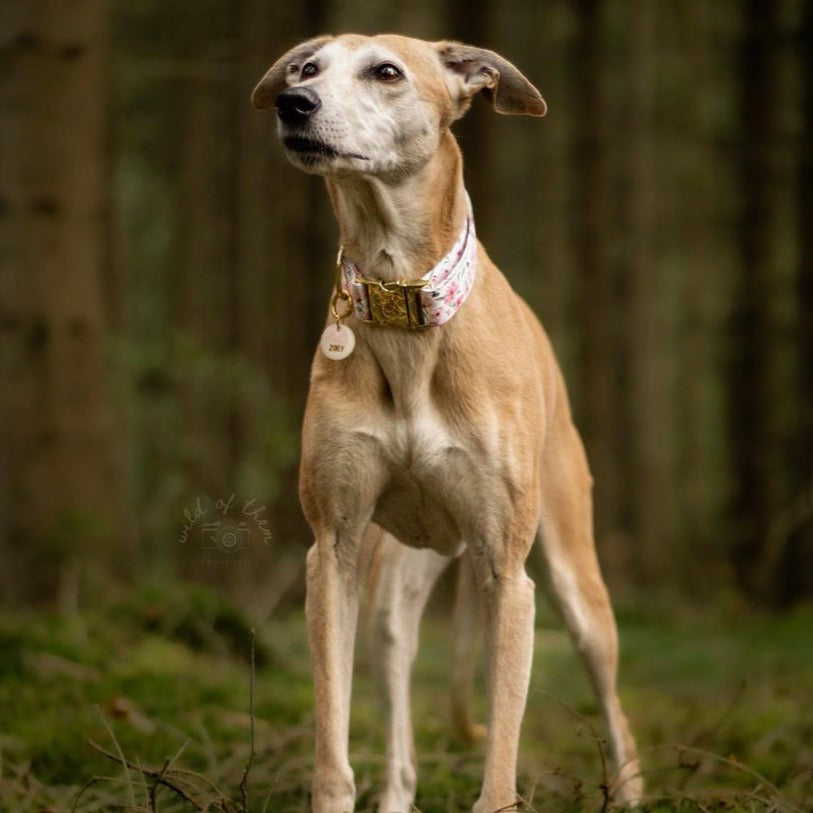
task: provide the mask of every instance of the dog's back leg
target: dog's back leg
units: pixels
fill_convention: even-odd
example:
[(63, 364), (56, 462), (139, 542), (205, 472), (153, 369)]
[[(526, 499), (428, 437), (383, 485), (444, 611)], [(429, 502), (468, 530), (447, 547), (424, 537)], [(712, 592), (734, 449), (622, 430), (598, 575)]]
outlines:
[(451, 560), (428, 549), (416, 549), (405, 546), (389, 534), (383, 533), (376, 556), (376, 573), (371, 600), (371, 659), (379, 685), (385, 709), (387, 761), (385, 787), (379, 805), (379, 813), (410, 813), (416, 787), (416, 776), (410, 703), (410, 682), (412, 665), (417, 651), (420, 619), (435, 581)]
[(465, 743), (476, 743), (485, 739), (487, 730), (485, 726), (475, 721), (472, 708), (473, 688), (479, 632), (482, 626), (482, 609), (470, 552), (466, 551), (459, 557), (453, 620), (453, 627), (451, 687), (451, 709), (453, 725), (456, 733)]
[(542, 508), (540, 533), (542, 547), (547, 565), (549, 593), (565, 622), (576, 647), (584, 662), (601, 708), (608, 732), (612, 775), (608, 777), (616, 800), (631, 803), (639, 802), (643, 789), (636, 747), (618, 698), (616, 688), (618, 646), (616, 625), (607, 590), (601, 574), (593, 540), (592, 517), (592, 482), (580, 438), (572, 425), (556, 431), (556, 449), (547, 448), (543, 465)]

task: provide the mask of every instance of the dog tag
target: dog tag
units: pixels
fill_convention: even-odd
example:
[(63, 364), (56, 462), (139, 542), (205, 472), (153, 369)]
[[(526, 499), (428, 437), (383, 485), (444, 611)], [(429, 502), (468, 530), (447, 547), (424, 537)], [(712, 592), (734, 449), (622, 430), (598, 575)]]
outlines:
[(348, 326), (341, 324), (331, 324), (323, 333), (320, 342), (320, 347), (324, 355), (331, 360), (341, 360), (347, 357), (353, 352), (355, 345), (355, 336), (352, 330)]

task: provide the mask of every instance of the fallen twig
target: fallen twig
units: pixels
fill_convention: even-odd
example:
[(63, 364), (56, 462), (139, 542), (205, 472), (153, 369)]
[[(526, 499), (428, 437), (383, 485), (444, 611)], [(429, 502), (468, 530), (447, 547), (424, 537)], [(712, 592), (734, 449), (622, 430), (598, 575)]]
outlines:
[(242, 809), (242, 813), (248, 813), (247, 795), (248, 779), (255, 755), (255, 726), (254, 703), (254, 694), (256, 663), (255, 651), (256, 631), (252, 627), (251, 632), (250, 663), (249, 705), (250, 725), (250, 750), (240, 782), (240, 789)]
[[(110, 752), (100, 746), (92, 740), (88, 740), (88, 745), (103, 756), (112, 761), (120, 764), (130, 770), (136, 770), (146, 777), (154, 779), (156, 784), (165, 787), (173, 792), (186, 802), (190, 804), (198, 811), (204, 811), (206, 808), (199, 803), (180, 787), (165, 776), (166, 766), (159, 771), (137, 766), (126, 759), (123, 754), (117, 755)], [(133, 807), (135, 807), (135, 801), (133, 796)]]

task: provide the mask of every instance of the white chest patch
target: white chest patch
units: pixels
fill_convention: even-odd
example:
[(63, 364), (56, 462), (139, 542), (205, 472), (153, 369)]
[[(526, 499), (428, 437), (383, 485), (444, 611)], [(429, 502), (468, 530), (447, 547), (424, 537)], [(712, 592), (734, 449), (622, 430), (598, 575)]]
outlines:
[(394, 436), (395, 445), (393, 449), (395, 461), (416, 472), (427, 467), (434, 468), (441, 463), (442, 454), (454, 445), (451, 435), (437, 414), (428, 405), (416, 415), (399, 421)]

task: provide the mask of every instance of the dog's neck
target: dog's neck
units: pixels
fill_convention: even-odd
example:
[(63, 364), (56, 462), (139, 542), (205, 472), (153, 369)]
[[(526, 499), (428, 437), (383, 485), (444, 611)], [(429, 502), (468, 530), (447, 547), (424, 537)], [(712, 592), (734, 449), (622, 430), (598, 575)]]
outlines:
[(341, 240), (346, 256), (355, 263), (366, 277), (388, 281), (419, 278), (439, 261), (454, 243), (467, 215), (467, 201), (462, 174), (462, 159), (454, 137), (447, 130), (442, 134), (439, 147), (431, 159), (416, 172), (396, 180), (373, 177), (329, 177), (327, 183), (340, 229)]

